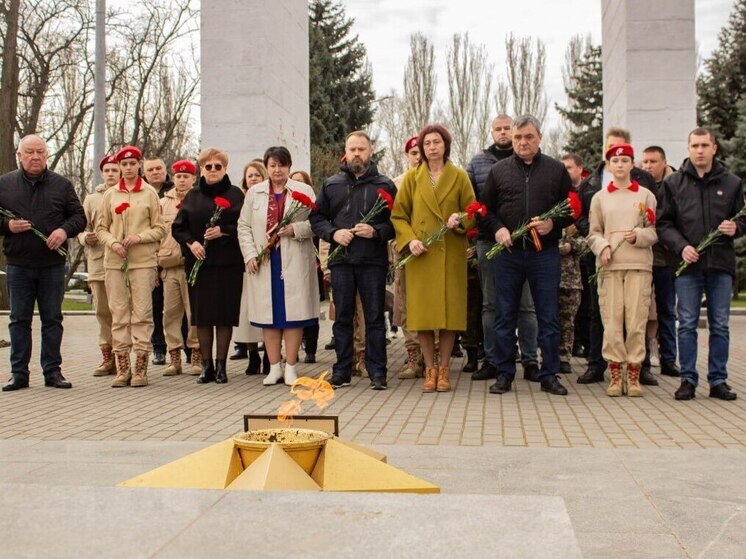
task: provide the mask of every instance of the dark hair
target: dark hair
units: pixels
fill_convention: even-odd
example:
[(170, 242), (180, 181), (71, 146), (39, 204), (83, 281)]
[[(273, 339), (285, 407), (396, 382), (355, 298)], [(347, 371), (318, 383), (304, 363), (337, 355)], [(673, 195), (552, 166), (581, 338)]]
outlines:
[(266, 168), (270, 158), (274, 158), (279, 162), (281, 166), (285, 166), (289, 167), (292, 166), (292, 159), (289, 150), (283, 146), (274, 146), (268, 148), (265, 152), (263, 159), (263, 162)]
[(709, 135), (712, 142), (716, 146), (717, 142), (715, 134), (711, 129), (704, 127), (697, 127), (690, 132), (687, 139), (687, 143), (689, 143), (691, 139), (691, 136), (695, 135), (698, 136)]
[(440, 135), (445, 145), (444, 161), (448, 161), (450, 154), (452, 139), (450, 132), (443, 126), (439, 124), (430, 124), (424, 126), (421, 130), (418, 137), (418, 145), (420, 147), (422, 162), (427, 162), (427, 157), (423, 148), (425, 135), (436, 133)]
[(643, 150), (643, 154), (646, 153), (652, 152), (659, 153), (663, 159), (664, 160), (666, 160), (666, 156), (665, 152), (662, 147), (656, 145), (652, 145), (647, 147)]
[(584, 165), (583, 161), (581, 157), (575, 153), (568, 153), (564, 155), (563, 155), (560, 160), (563, 161), (568, 160), (572, 160), (575, 165), (579, 167), (583, 167)]

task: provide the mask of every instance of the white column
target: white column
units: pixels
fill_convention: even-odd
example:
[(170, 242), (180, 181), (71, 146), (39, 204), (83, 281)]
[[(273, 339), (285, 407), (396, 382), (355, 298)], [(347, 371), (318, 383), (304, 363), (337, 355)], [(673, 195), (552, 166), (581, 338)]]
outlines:
[(239, 184), (244, 164), (254, 158), (261, 158), (266, 148), (273, 145), (285, 145), (293, 156), (293, 169), (309, 170), (310, 162), (308, 73), (308, 0), (222, 0), (219, 9), (211, 9), (211, 3), (203, 3), (201, 14), (201, 147), (218, 147), (230, 154), (229, 174), (234, 184)]
[(686, 155), (686, 136), (696, 125), (696, 82), (695, 17), (694, 0), (602, 0), (604, 127), (619, 126), (630, 130), (636, 152), (641, 156), (641, 150), (650, 145), (660, 145), (666, 151), (669, 163), (677, 167)]

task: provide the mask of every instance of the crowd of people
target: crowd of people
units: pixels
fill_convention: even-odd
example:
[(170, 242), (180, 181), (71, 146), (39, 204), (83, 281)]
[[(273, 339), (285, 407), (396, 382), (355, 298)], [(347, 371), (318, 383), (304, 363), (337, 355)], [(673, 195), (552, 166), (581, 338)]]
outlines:
[[(520, 361), (524, 379), (553, 395), (567, 395), (561, 375), (572, 373), (571, 356), (586, 358), (588, 367), (576, 380), (582, 384), (604, 382), (608, 370), (607, 396), (643, 396), (642, 386), (659, 384), (650, 367), (658, 364), (662, 375), (681, 377), (675, 400), (694, 399), (697, 385), (697, 328), (704, 294), (709, 328), (708, 396), (730, 401), (737, 398), (727, 382), (730, 302), (736, 268), (733, 239), (746, 233), (743, 185), (717, 158), (716, 136), (707, 128), (695, 128), (688, 136), (688, 156), (678, 170), (669, 165), (662, 147), (648, 146), (637, 160), (628, 130), (610, 127), (599, 153), (603, 160), (591, 173), (572, 152), (556, 160), (541, 152), (541, 124), (532, 116), (497, 116), (490, 127), (494, 142), (461, 169), (450, 159), (451, 135), (441, 124), (426, 125), (403, 146), (410, 168), (394, 180), (379, 173), (368, 134), (355, 130), (346, 137), (341, 169), (316, 191), (307, 172), (293, 169), (291, 153), (277, 145), (244, 166), (239, 187), (228, 177), (229, 155), (217, 148), (203, 149), (196, 162), (184, 158), (168, 166), (159, 158), (145, 158), (137, 146), (126, 146), (99, 162), (103, 182), (81, 203), (70, 181), (47, 168), (47, 144), (37, 135), (24, 136), (18, 147), (19, 170), (0, 176), (0, 209), (10, 302), (11, 377), (3, 392), (29, 387), (32, 312), (37, 304), (42, 325), (41, 362), (46, 387), (71, 388), (61, 369), (62, 313), (67, 242), (74, 235), (85, 248), (102, 360), (93, 376), (113, 376), (111, 387), (147, 387), (149, 363), (164, 365), (162, 375), (195, 374), (198, 384), (228, 383), (227, 362), (231, 339), (237, 344), (237, 357), (248, 357), (247, 375), (265, 373), (263, 385), (293, 384), (303, 372), (298, 359), (305, 343), (306, 363), (314, 363), (318, 344), (320, 303), (329, 296), (335, 358), (330, 382), (335, 389), (349, 386), (355, 373), (369, 378), (372, 390), (387, 389), (387, 308), (404, 336), (407, 357), (398, 379), (422, 378), (422, 392), (451, 391), (451, 360), (462, 344), (468, 356), (462, 370), (474, 381), (489, 380), (491, 394), (511, 392)], [(386, 303), (389, 284), (393, 284), (393, 303)]]

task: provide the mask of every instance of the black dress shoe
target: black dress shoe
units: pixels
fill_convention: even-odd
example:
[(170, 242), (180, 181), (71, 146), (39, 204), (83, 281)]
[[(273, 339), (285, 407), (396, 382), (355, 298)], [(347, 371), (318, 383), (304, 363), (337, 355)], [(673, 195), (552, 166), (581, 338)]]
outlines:
[(234, 353), (228, 358), (231, 360), (240, 360), (248, 358), (248, 351), (246, 346), (242, 344), (243, 345), (236, 345), (236, 349)]
[(483, 346), (480, 345), (477, 350), (477, 357), (478, 361), (482, 361), (485, 359), (486, 355)]
[(215, 381), (215, 375), (216, 371), (212, 359), (203, 359), (202, 372), (196, 382), (199, 384), (205, 384), (210, 383)]
[(680, 377), (680, 371), (675, 363), (666, 363), (661, 365), (661, 374), (667, 376), (676, 377)]
[(579, 384), (585, 384), (600, 383), (604, 382), (604, 375), (603, 371), (596, 371), (591, 369), (587, 369), (585, 373), (578, 377), (576, 382)]
[(473, 373), (477, 371), (478, 367), (477, 348), (470, 347), (466, 349), (467, 351), (467, 361), (462, 369), (463, 372), (468, 373)]
[(387, 388), (387, 383), (385, 379), (375, 378), (371, 380), (371, 389), (374, 390), (380, 391), (381, 390), (386, 390)]
[(710, 387), (709, 396), (711, 398), (715, 398), (728, 401), (737, 400), (737, 394), (731, 390), (727, 383), (722, 383), (714, 387)]
[(498, 374), (496, 382), (489, 387), (489, 392), (493, 394), (502, 394), (511, 391), (512, 379), (506, 374)]
[(12, 375), (8, 382), (2, 387), (2, 391), (5, 392), (13, 391), (23, 389), (29, 387), (29, 383), (28, 378), (23, 378), (19, 375)]
[(248, 355), (249, 359), (249, 362), (245, 372), (246, 375), (254, 375), (259, 374), (261, 366), (261, 358), (258, 350), (251, 350)]
[(523, 366), (524, 373), (523, 378), (531, 382), (538, 382), (539, 369), (538, 365), (533, 363), (529, 363), (524, 365)]
[(462, 358), (463, 356), (463, 352), (461, 347), (460, 344), (454, 344), (451, 354), (452, 357)]
[(64, 378), (64, 376), (60, 373), (56, 373), (45, 378), (45, 386), (48, 387), (63, 389), (68, 389), (72, 388), (72, 384)]
[(304, 363), (308, 363), (311, 364), (316, 363), (316, 359), (315, 354), (306, 354), (305, 358), (304, 359)]
[(541, 381), (541, 391), (546, 392), (555, 395), (567, 395), (568, 393), (567, 389), (563, 386), (557, 376), (553, 376), (548, 379)]
[(266, 375), (269, 374), (270, 368), (270, 364), (267, 352), (266, 353), (266, 349), (263, 354), (262, 363), (262, 374)]
[(650, 386), (658, 386), (659, 384), (658, 380), (654, 376), (649, 368), (643, 367), (640, 371), (640, 384)]
[(492, 364), (485, 360), (479, 370), (471, 376), (471, 380), (485, 380), (496, 379), (497, 375), (497, 371)]
[(563, 374), (568, 374), (572, 373), (572, 369), (570, 363), (566, 361), (560, 361), (560, 373)]
[(155, 365), (165, 365), (166, 361), (164, 352), (154, 352), (154, 355), (152, 360), (152, 364)]
[(680, 387), (676, 391), (674, 395), (675, 400), (690, 400), (696, 398), (696, 387), (692, 384), (686, 381), (682, 381)]
[(216, 384), (224, 384), (228, 382), (226, 367), (226, 359), (215, 359), (215, 380)]
[(324, 347), (324, 349), (328, 350), (332, 350), (336, 348), (335, 347), (334, 337), (332, 336), (330, 340)]

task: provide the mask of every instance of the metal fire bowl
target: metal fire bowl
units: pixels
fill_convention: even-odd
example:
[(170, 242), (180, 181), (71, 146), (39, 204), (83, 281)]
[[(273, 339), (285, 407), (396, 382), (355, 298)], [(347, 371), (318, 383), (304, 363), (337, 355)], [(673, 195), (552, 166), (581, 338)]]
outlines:
[(332, 434), (316, 430), (296, 428), (279, 428), (277, 429), (264, 429), (247, 432), (241, 432), (233, 436), (232, 440), (239, 453), (244, 468), (248, 468), (272, 443), (278, 444), (309, 476), (315, 466), (326, 440), (333, 438)]

